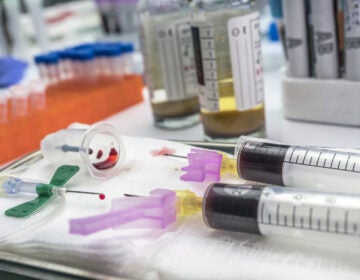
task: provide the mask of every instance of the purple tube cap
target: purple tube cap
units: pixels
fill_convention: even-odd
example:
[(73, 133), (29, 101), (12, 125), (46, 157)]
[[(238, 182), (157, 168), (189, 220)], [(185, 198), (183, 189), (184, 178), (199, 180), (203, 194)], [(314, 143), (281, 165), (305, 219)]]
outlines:
[(129, 197), (113, 200), (111, 210), (105, 214), (84, 218), (70, 220), (70, 233), (83, 235), (87, 235), (110, 228), (143, 228), (162, 229), (175, 222), (176, 222), (176, 194), (174, 191), (163, 189), (156, 189), (151, 191), (149, 197)]
[(216, 182), (220, 181), (220, 174), (222, 158), (222, 155), (216, 152), (197, 149), (192, 149), (188, 155), (188, 159), (189, 165), (180, 170), (187, 172), (179, 178), (184, 181), (198, 182), (211, 181)]

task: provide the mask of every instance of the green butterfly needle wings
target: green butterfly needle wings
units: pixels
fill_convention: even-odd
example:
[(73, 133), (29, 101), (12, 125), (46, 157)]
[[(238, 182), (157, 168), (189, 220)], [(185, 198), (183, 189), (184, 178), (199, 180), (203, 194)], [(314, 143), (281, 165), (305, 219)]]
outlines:
[(40, 208), (46, 205), (51, 199), (53, 195), (52, 190), (55, 187), (61, 187), (65, 185), (79, 170), (78, 166), (67, 165), (63, 165), (58, 168), (52, 178), (49, 184), (38, 184), (36, 191), (38, 193), (38, 197), (33, 200), (24, 203), (9, 209), (5, 211), (5, 215), (10, 217), (21, 218), (28, 217)]

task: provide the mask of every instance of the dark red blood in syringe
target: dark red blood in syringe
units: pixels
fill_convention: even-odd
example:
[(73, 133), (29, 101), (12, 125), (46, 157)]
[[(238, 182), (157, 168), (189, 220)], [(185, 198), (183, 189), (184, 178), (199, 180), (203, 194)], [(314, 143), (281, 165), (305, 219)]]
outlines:
[(282, 177), (282, 169), (287, 150), (291, 146), (278, 144), (269, 143), (251, 142), (249, 141), (242, 149), (239, 153), (237, 161), (238, 169), (238, 175), (242, 178), (251, 181), (277, 185), (284, 185)]
[(118, 162), (119, 156), (117, 151), (113, 148), (112, 148), (107, 159), (105, 161), (93, 164), (93, 166), (99, 170), (103, 170), (113, 168), (116, 164)]
[(105, 194), (101, 193), (100, 195), (99, 193), (99, 198), (100, 200), (104, 200), (106, 198)]

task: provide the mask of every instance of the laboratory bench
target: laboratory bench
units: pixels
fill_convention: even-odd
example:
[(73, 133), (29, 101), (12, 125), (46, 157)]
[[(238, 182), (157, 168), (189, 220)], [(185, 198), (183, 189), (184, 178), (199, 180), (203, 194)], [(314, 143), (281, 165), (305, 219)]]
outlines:
[[(285, 64), (280, 44), (276, 43), (264, 42), (263, 46), (265, 70), (265, 96), (266, 118), (266, 132), (267, 138), (282, 142), (301, 145), (324, 146), (360, 147), (360, 129), (357, 127), (349, 127), (306, 122), (293, 121), (284, 118), (282, 110), (281, 89), (279, 74), (279, 68)], [(117, 127), (121, 135), (138, 137), (155, 138), (185, 141), (204, 141), (204, 137), (202, 125), (198, 124), (192, 127), (180, 130), (167, 130), (156, 128), (153, 124), (153, 118), (146, 90), (144, 90), (144, 94), (145, 100), (138, 104), (116, 114), (106, 119)], [(89, 279), (93, 278), (100, 279), (111, 279), (113, 278), (68, 267), (61, 265), (31, 259), (9, 254), (0, 253), (0, 275), (0, 279)], [(30, 76), (35, 76), (32, 68)]]

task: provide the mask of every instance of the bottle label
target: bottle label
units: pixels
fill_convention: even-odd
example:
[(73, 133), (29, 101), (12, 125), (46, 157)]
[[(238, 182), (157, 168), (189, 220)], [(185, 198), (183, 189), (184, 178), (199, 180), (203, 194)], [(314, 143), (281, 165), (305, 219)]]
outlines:
[(197, 80), (199, 87), (199, 97), (201, 108), (206, 110), (215, 112), (219, 111), (219, 90), (217, 78), (217, 67), (215, 47), (214, 28), (211, 22), (200, 22), (195, 24), (197, 26), (192, 27), (192, 31), (196, 61), (197, 76)]
[(261, 48), (261, 41), (259, 17), (258, 11), (250, 14), (233, 18), (228, 21), (228, 33), (231, 58), (231, 63), (234, 85), (234, 91), (236, 102), (236, 106), (239, 111), (247, 110), (262, 103), (264, 98), (262, 57)]
[(163, 24), (157, 28), (157, 34), (158, 52), (160, 60), (162, 72), (164, 76), (164, 85), (167, 95), (167, 99), (171, 101), (184, 99), (197, 96), (196, 74), (195, 65), (194, 52), (191, 33), (190, 22), (182, 20), (183, 21), (176, 21), (171, 23)]

